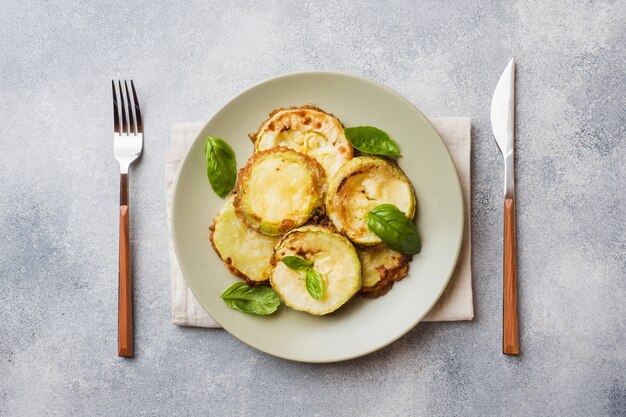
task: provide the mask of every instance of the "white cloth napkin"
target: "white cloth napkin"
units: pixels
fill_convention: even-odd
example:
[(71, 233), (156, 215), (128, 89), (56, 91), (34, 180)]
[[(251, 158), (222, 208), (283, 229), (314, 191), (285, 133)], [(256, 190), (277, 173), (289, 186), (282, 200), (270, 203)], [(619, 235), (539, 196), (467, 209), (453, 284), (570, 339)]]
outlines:
[[(426, 316), (423, 321), (451, 321), (472, 320), (474, 316), (473, 305), (471, 263), (471, 229), (469, 212), (470, 202), (471, 146), (471, 126), (469, 118), (460, 117), (446, 118), (428, 118), (445, 142), (455, 164), (460, 181), (463, 194), (465, 211), (465, 226), (463, 243), (455, 271), (444, 293), (438, 302)], [(179, 123), (172, 125), (171, 136), (171, 145), (166, 158), (165, 180), (166, 184), (166, 201), (168, 218), (172, 303), (172, 320), (175, 325), (215, 328), (220, 326), (204, 309), (197, 300), (188, 286), (178, 264), (171, 237), (171, 200), (176, 176), (187, 150), (203, 126), (199, 123)]]

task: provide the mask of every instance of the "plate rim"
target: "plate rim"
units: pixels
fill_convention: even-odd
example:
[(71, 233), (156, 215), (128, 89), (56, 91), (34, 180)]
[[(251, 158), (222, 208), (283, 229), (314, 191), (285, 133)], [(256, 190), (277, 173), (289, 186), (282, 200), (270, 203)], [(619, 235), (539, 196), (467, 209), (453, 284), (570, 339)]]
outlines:
[[(190, 142), (176, 175), (172, 192), (170, 214), (170, 235), (179, 268), (187, 284), (196, 299), (207, 312), (220, 326), (239, 341), (256, 350), (275, 357), (296, 362), (309, 363), (336, 363), (358, 358), (368, 355), (390, 345), (401, 338), (418, 325), (437, 303), (447, 288), (457, 265), (465, 233), (466, 220), (465, 215), (465, 205), (459, 177), (454, 161), (447, 146), (431, 122), (418, 107), (398, 92), (383, 84), (360, 75), (340, 71), (320, 70), (308, 70), (280, 74), (260, 81), (246, 88), (229, 99), (205, 122), (194, 140)], [(202, 133), (207, 127), (229, 104), (250, 91), (265, 84), (288, 78), (306, 76), (316, 76), (319, 75), (327, 75), (351, 78), (374, 85), (385, 90), (414, 109), (436, 135), (444, 149), (446, 156), (454, 169), (455, 186), (455, 193), (460, 203), (460, 230), (455, 249), (454, 262), (446, 275), (445, 281), (434, 300), (420, 317), (416, 317), (414, 322), (398, 335), (361, 352), (342, 356), (331, 360), (325, 359), (304, 359), (287, 355), (281, 355), (262, 349), (247, 342), (234, 335), (229, 329), (212, 316), (204, 304), (197, 295), (193, 287), (187, 278), (184, 267), (180, 261), (179, 250), (176, 239), (175, 213), (177, 205), (176, 200), (181, 172), (191, 154), (190, 150), (198, 140), (202, 138)]]

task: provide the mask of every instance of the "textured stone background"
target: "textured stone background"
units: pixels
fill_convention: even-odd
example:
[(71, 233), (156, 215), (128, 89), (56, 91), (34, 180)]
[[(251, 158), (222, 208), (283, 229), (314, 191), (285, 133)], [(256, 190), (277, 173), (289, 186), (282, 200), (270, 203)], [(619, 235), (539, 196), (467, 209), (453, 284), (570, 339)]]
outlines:
[[(96, 2), (3, 0), (0, 10), (0, 400), (0, 416), (71, 415), (362, 415), (507, 415), (626, 416), (626, 203), (625, 74), (626, 14), (623, 2), (535, 1), (513, 2), (335, 2), (214, 2), (188, 1)], [(351, 362), (319, 366), (286, 362), (255, 351), (224, 332), (174, 327), (171, 323), (163, 175), (170, 123), (205, 120), (241, 89), (278, 74), (307, 69), (331, 69), (360, 74), (395, 88), (429, 115), (470, 116), (473, 120), (473, 231), (476, 320), (470, 323), (420, 324), (404, 338), (378, 353)], [(136, 296), (136, 359), (116, 358), (117, 238), (118, 175), (112, 152), (110, 78), (134, 78), (138, 87), (147, 130), (144, 156), (131, 172)], [(500, 353), (501, 292), (502, 164), (489, 125), (489, 104), (496, 81), (512, 55), (518, 62), (517, 144), (519, 264), (523, 357), (507, 358)]]

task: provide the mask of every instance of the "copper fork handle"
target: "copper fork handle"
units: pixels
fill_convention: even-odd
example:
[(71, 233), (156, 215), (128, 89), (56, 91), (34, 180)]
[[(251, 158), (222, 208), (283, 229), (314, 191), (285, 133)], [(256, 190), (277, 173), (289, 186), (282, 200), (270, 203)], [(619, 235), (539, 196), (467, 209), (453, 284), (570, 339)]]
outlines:
[(130, 266), (130, 237), (129, 224), (128, 201), (128, 174), (121, 174), (120, 187), (120, 220), (119, 243), (119, 285), (118, 308), (118, 356), (125, 357), (132, 357), (134, 353), (133, 348), (133, 331), (132, 308), (132, 292)]

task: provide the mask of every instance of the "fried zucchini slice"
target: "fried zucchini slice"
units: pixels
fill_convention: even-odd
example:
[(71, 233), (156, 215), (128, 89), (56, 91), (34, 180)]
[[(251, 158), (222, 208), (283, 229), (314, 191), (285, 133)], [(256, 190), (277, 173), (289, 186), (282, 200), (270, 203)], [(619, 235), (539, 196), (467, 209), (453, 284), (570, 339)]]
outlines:
[(387, 293), (391, 288), (395, 282), (400, 280), (408, 275), (409, 263), (413, 256), (400, 253), (392, 250), (381, 244), (375, 246), (365, 247), (357, 249), (361, 263), (363, 284), (360, 294), (364, 297), (369, 298), (377, 298)]
[(233, 197), (228, 197), (224, 206), (215, 216), (211, 230), (210, 239), (217, 254), (233, 274), (245, 280), (250, 285), (260, 284), (267, 281), (270, 275), (270, 261), (274, 252), (274, 248), (279, 238), (265, 235), (257, 232), (250, 228), (236, 215), (233, 204)]
[(379, 244), (381, 240), (373, 233), (368, 230), (367, 219), (368, 212), (377, 206), (385, 203), (394, 204), (412, 220), (415, 213), (416, 202), (413, 188), (409, 180), (399, 167), (394, 163), (382, 158), (366, 156), (354, 158), (346, 163), (329, 182), (325, 203), (327, 215), (339, 232), (344, 234), (355, 243), (368, 246)]
[(269, 119), (263, 122), (256, 134), (251, 136), (255, 143), (255, 151), (261, 151), (279, 146), (285, 146), (310, 156), (317, 160), (325, 170), (329, 179), (338, 169), (353, 157), (353, 147), (346, 139), (343, 127), (338, 119), (318, 108), (310, 106), (299, 107), (278, 109), (271, 114)]
[(322, 203), (322, 191), (325, 180), (325, 175), (322, 167), (314, 159), (286, 147), (278, 147), (254, 154), (239, 174), (234, 204), (237, 215), (252, 228), (264, 234), (274, 236), (281, 235), (305, 223)]
[[(324, 315), (335, 311), (356, 294), (361, 287), (361, 265), (355, 248), (347, 238), (326, 228), (317, 226), (305, 226), (289, 232), (277, 245), (272, 260), (272, 271), (270, 280), (272, 285), (286, 305), (296, 310), (305, 312), (315, 315)], [(297, 256), (313, 262), (313, 267), (322, 277), (324, 284), (324, 296), (319, 300), (315, 300), (308, 292), (306, 286), (305, 273), (290, 269), (281, 261), (284, 256)]]

